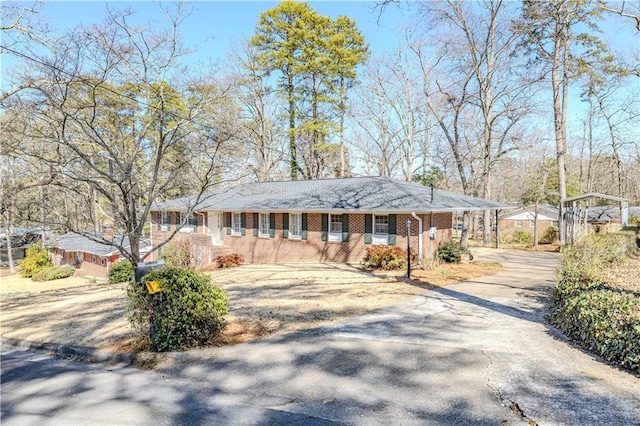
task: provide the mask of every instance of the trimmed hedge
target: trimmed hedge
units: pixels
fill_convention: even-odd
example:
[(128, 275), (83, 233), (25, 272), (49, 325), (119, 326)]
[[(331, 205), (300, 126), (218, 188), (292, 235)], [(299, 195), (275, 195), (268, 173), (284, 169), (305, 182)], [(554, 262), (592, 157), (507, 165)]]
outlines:
[(111, 267), (108, 274), (108, 280), (109, 284), (114, 284), (126, 282), (132, 282), (134, 279), (134, 272), (131, 262), (124, 260), (126, 261), (121, 261), (114, 264)]
[(36, 274), (32, 276), (32, 281), (50, 281), (54, 280), (61, 279), (73, 276), (75, 272), (75, 268), (71, 266), (67, 265), (68, 266), (56, 266), (44, 269), (40, 271)]
[(558, 285), (554, 290), (550, 319), (553, 324), (584, 347), (609, 361), (620, 365), (640, 375), (640, 293), (608, 285), (604, 276), (605, 269), (611, 265), (622, 261), (635, 251), (635, 237), (631, 234), (589, 234), (562, 254)]
[[(207, 344), (221, 331), (225, 324), (223, 317), (227, 312), (229, 299), (225, 291), (212, 285), (210, 276), (186, 268), (166, 267), (151, 272), (143, 277), (142, 284), (131, 283), (128, 290), (127, 316), (134, 328), (150, 340), (151, 350), (160, 351), (182, 350)], [(155, 282), (160, 284), (162, 291), (152, 294), (148, 292), (146, 283)]]

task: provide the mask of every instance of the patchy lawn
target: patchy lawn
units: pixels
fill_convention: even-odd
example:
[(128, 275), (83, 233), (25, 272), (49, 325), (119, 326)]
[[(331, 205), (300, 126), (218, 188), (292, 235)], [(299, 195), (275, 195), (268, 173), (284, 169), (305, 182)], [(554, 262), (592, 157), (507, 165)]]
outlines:
[[(217, 270), (208, 272), (214, 284), (223, 287), (230, 296), (229, 313), (226, 317), (227, 325), (222, 335), (214, 344), (231, 344), (255, 340), (269, 335), (287, 333), (362, 314), (397, 302), (408, 297), (423, 293), (434, 286), (442, 286), (484, 275), (493, 274), (503, 269), (499, 264), (470, 263), (455, 265), (442, 265), (430, 271), (414, 270), (411, 280), (406, 279), (403, 272), (378, 271), (373, 274), (352, 266), (339, 264), (245, 265), (239, 268)], [(80, 346), (89, 346), (112, 350), (127, 351), (135, 349), (131, 327), (124, 317), (126, 298), (125, 285), (99, 285), (63, 288), (64, 280), (52, 281), (58, 290), (39, 293), (4, 293), (6, 277), (2, 277), (3, 296), (0, 305), (0, 317), (3, 337)], [(21, 278), (23, 286), (38, 286), (42, 284)], [(66, 281), (72, 287), (77, 281)]]

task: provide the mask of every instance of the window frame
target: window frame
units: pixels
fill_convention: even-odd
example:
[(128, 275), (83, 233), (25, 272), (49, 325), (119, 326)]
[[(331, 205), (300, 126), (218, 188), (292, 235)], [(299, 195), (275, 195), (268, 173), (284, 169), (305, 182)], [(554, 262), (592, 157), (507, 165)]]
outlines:
[[(373, 244), (379, 244), (388, 245), (389, 237), (389, 215), (379, 214), (374, 214), (372, 222), (372, 232)], [(387, 231), (386, 233), (382, 232), (377, 232), (377, 222), (376, 224), (378, 218), (386, 218), (386, 225)]]
[[(197, 218), (196, 214), (192, 212), (189, 215), (185, 212), (178, 212), (177, 221), (176, 226), (178, 226), (184, 222), (184, 224), (181, 229), (181, 232), (197, 232)], [(185, 220), (186, 217), (186, 222)]]
[[(342, 242), (342, 227), (343, 225), (342, 214), (329, 214), (328, 221), (328, 230), (327, 234), (328, 238), (328, 241), (335, 242)], [(333, 231), (332, 229), (332, 224), (339, 224), (339, 231)], [(334, 218), (340, 220), (333, 221)]]
[(522, 228), (523, 226), (523, 220), (521, 219), (515, 219), (514, 222), (514, 226), (517, 228)]
[[(270, 213), (259, 213), (258, 220), (258, 236), (261, 237), (266, 237), (266, 238), (270, 237)], [(263, 229), (264, 226), (266, 226), (266, 229)], [(262, 232), (265, 231), (267, 232)]]
[(165, 231), (170, 229), (171, 225), (171, 216), (170, 212), (166, 211), (162, 211), (160, 212), (159, 223), (159, 229)]
[(289, 238), (294, 239), (302, 239), (302, 213), (289, 213)]
[[(242, 213), (238, 212), (231, 212), (231, 235), (242, 235)], [(236, 224), (237, 226), (237, 231), (236, 228)]]

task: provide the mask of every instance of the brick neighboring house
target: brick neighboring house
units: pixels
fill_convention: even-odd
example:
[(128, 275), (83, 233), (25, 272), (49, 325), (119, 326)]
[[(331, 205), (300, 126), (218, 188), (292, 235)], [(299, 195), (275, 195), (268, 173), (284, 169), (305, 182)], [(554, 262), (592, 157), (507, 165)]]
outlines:
[[(199, 265), (211, 263), (217, 255), (240, 252), (248, 263), (313, 262), (360, 262), (366, 254), (366, 248), (374, 244), (397, 245), (405, 249), (407, 245), (407, 221), (411, 221), (411, 246), (427, 260), (432, 259), (439, 243), (450, 241), (452, 232), (452, 212), (466, 210), (495, 210), (512, 206), (384, 177), (361, 177), (355, 178), (255, 183), (241, 185), (208, 193), (198, 202), (191, 196), (156, 204), (152, 210), (152, 240), (154, 245), (168, 237), (178, 224), (186, 223), (173, 238), (191, 241), (193, 253)], [(192, 205), (194, 213), (190, 216), (185, 214)], [(156, 260), (161, 253), (151, 253)]]
[[(503, 237), (507, 237), (518, 232), (523, 231), (533, 236), (535, 227), (535, 206), (531, 205), (504, 213), (498, 217), (499, 229), (499, 234)], [(559, 209), (555, 207), (547, 205), (538, 206), (537, 228), (538, 238), (540, 238), (550, 226), (558, 226)]]
[[(49, 250), (54, 266), (70, 265), (77, 269), (76, 275), (103, 278), (107, 278), (110, 266), (122, 260), (120, 252), (115, 246), (94, 241), (84, 236), (72, 233), (69, 233), (53, 239), (49, 246)], [(128, 238), (115, 235), (109, 238), (116, 241), (122, 242), (124, 247), (128, 248)], [(97, 237), (104, 238), (105, 234), (98, 234)]]

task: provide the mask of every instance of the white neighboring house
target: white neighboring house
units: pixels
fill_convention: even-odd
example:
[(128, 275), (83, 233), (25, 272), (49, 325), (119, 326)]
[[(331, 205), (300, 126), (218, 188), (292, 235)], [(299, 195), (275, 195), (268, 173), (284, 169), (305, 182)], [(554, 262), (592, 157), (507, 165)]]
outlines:
[(549, 227), (554, 226), (557, 228), (558, 224), (559, 211), (556, 207), (545, 205), (539, 205), (537, 211), (537, 218), (536, 215), (536, 210), (534, 205), (530, 205), (503, 214), (498, 218), (500, 235), (504, 237), (523, 231), (532, 236), (534, 235), (534, 231), (537, 231), (538, 238), (542, 237)]

